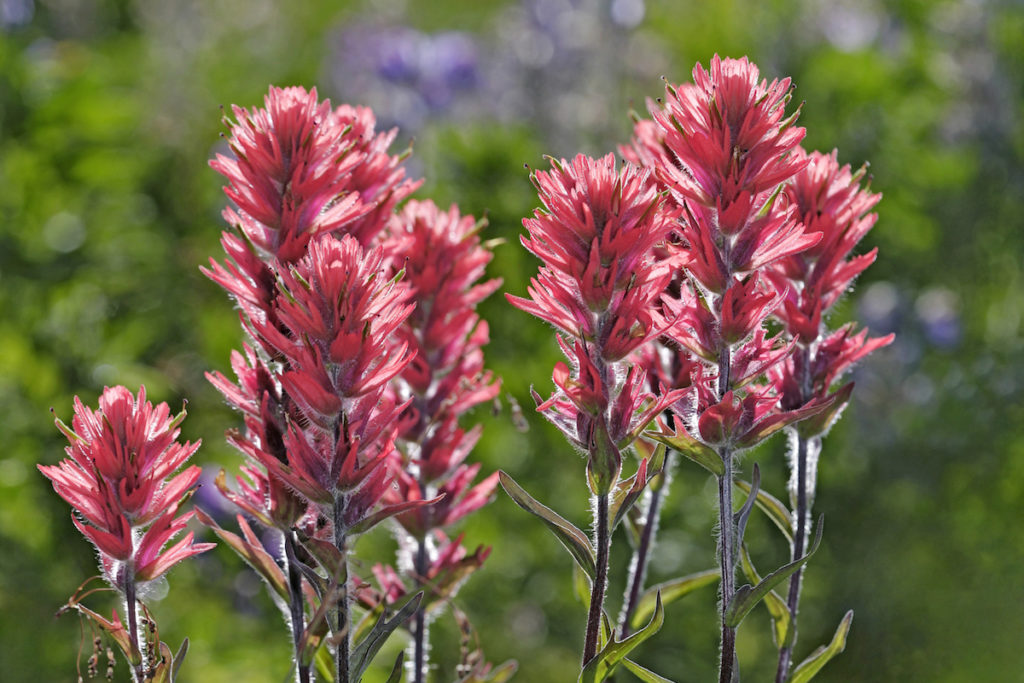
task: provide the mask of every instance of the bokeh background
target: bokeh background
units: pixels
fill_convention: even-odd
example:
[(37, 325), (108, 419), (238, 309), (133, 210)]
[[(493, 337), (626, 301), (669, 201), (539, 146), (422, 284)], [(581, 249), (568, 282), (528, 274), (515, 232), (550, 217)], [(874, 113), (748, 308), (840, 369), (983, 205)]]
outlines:
[[(923, 681), (947, 683), (1024, 680), (1024, 399), (1024, 218), (1024, 4), (1009, 0), (723, 0), (715, 3), (618, 0), (279, 2), (266, 0), (0, 0), (0, 549), (0, 680), (73, 682), (81, 633), (77, 618), (52, 615), (84, 577), (96, 572), (93, 553), (34, 464), (63, 457), (49, 408), (67, 420), (75, 393), (90, 403), (107, 384), (146, 385), (152, 399), (190, 403), (185, 435), (205, 440), (197, 461), (215, 470), (239, 466), (222, 433), (240, 422), (202, 377), (207, 369), (225, 369), (241, 334), (229, 300), (197, 268), (219, 253), (221, 182), (205, 161), (223, 146), (220, 104), (258, 105), (269, 84), (317, 86), (324, 97), (374, 106), (382, 124), (402, 127), (397, 150), (415, 140), (410, 172), (427, 180), (418, 194), (490, 219), (486, 236), (504, 239), (489, 271), (519, 295), (538, 265), (517, 243), (521, 220), (537, 203), (524, 166), (544, 167), (543, 155), (604, 154), (629, 138), (629, 111), (662, 92), (661, 75), (677, 83), (713, 54), (751, 57), (768, 77), (793, 77), (810, 148), (838, 149), (843, 162), (869, 163), (882, 217), (864, 247), (879, 246), (879, 257), (834, 317), (856, 319), (898, 340), (857, 369), (854, 402), (825, 444), (816, 509), (828, 518), (824, 542), (807, 575), (797, 657), (828, 639), (846, 608), (857, 613), (846, 651), (819, 676), (824, 681)], [(468, 542), (494, 545), (493, 555), (459, 596), (491, 661), (520, 660), (520, 682), (574, 681), (585, 615), (570, 591), (570, 560), (540, 526), (502, 495), (464, 526)], [(193, 640), (183, 681), (285, 681), (289, 644), (280, 620), (257, 581), (227, 549), (218, 549), (170, 574), (170, 597), (152, 602), (167, 641)], [(475, 457), (510, 474), (582, 527), (587, 524), (582, 461), (527, 407), (527, 432), (517, 430), (507, 397), (503, 412), (477, 411), (486, 431)], [(652, 582), (713, 565), (713, 491), (701, 469), (683, 464), (677, 472), (652, 569)], [(482, 307), (494, 333), (487, 354), (511, 398), (529, 407), (529, 385), (547, 393), (557, 350), (550, 330), (495, 296)], [(671, 605), (666, 627), (636, 658), (679, 681), (712, 681), (717, 649), (713, 588)], [(760, 607), (740, 630), (739, 654), (746, 680), (768, 680), (775, 661), (766, 615)], [(780, 438), (747, 457), (761, 464), (769, 491), (784, 493), (784, 445)], [(749, 534), (762, 569), (785, 558), (782, 538), (758, 519)], [(439, 681), (450, 680), (458, 637), (447, 616), (435, 626)], [(364, 568), (393, 549), (387, 533), (360, 541)], [(610, 606), (617, 611), (628, 546), (618, 537)], [(217, 505), (210, 486), (198, 498)]]

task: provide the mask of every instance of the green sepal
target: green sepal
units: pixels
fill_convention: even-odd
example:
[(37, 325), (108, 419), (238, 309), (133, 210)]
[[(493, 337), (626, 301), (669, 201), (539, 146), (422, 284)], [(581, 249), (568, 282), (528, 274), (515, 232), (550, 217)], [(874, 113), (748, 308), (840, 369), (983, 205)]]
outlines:
[(350, 660), (350, 668), (353, 683), (358, 683), (369, 664), (391, 634), (403, 623), (414, 614), (419, 607), (424, 593), (420, 592), (400, 609), (396, 612), (392, 618), (388, 619), (389, 611), (385, 610), (367, 636), (353, 648)]
[(816, 551), (820, 543), (823, 526), (823, 517), (820, 517), (814, 541), (810, 550), (802, 557), (781, 567), (770, 574), (755, 586), (745, 585), (736, 590), (729, 602), (728, 607), (724, 616), (726, 625), (733, 628), (737, 627), (756, 604), (762, 600), (768, 593), (773, 588), (794, 573), (804, 565)]
[(499, 481), (506, 492), (520, 507), (541, 519), (592, 580), (596, 571), (596, 561), (594, 551), (589, 538), (577, 527), (533, 498), (507, 474), (503, 471), (499, 471)]
[(841, 621), (830, 643), (826, 646), (820, 646), (811, 655), (795, 668), (791, 675), (787, 680), (787, 683), (807, 683), (835, 656), (844, 651), (847, 637), (853, 618), (853, 611), (849, 610)]
[(600, 683), (606, 680), (616, 669), (629, 652), (659, 631), (664, 622), (664, 608), (660, 596), (658, 594), (653, 615), (650, 622), (640, 630), (621, 641), (616, 641), (614, 631), (609, 631), (607, 641), (598, 653), (584, 666), (578, 679), (578, 683)]
[(631, 628), (637, 628), (654, 613), (659, 599), (665, 606), (702, 587), (715, 583), (720, 578), (720, 570), (716, 568), (665, 581), (649, 588), (639, 598), (630, 621)]
[(622, 665), (644, 683), (674, 683), (669, 679), (661, 676), (643, 667), (629, 659), (622, 659)]
[(716, 476), (723, 476), (725, 472), (725, 465), (718, 453), (711, 447), (693, 438), (682, 429), (675, 433), (653, 432), (645, 432), (645, 436), (669, 447), (701, 466)]
[[(780, 500), (763, 490), (757, 490), (755, 502), (757, 506), (779, 529), (786, 537), (791, 545), (793, 541), (792, 530), (792, 520), (789, 510)], [(735, 484), (749, 496), (751, 489), (751, 483), (736, 479)]]
[(808, 439), (823, 435), (828, 430), (838, 417), (850, 399), (854, 386), (854, 382), (849, 382), (831, 395), (833, 402), (824, 410), (816, 415), (797, 424), (795, 428), (799, 436), (804, 439)]
[(628, 479), (622, 480), (616, 485), (610, 499), (609, 516), (612, 520), (610, 527), (613, 531), (641, 497), (646, 487), (664, 466), (664, 455), (665, 449), (664, 445), (659, 445), (651, 459), (642, 460), (636, 473)]
[[(764, 599), (766, 607), (773, 621), (773, 641), (779, 649), (792, 645), (797, 629), (790, 629), (791, 617), (787, 603), (772, 589), (767, 594)], [(740, 559), (742, 569), (748, 580), (754, 585), (760, 584), (762, 578), (752, 563), (746, 544), (741, 544), (740, 549)]]

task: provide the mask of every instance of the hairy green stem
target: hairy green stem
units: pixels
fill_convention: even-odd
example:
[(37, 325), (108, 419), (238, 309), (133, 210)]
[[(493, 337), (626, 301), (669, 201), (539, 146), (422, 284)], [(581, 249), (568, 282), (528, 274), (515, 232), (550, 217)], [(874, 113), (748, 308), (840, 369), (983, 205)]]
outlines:
[(583, 657), (584, 667), (597, 653), (599, 644), (604, 598), (606, 593), (610, 546), (609, 513), (608, 493), (596, 496), (595, 518), (596, 526), (597, 558), (596, 573), (592, 588)]
[[(421, 606), (416, 612), (414, 617), (413, 650), (413, 665), (414, 669), (413, 678), (413, 683), (424, 683), (426, 679), (428, 666), (427, 643), (427, 629), (425, 608)], [(418, 581), (423, 588), (427, 590), (426, 581), (426, 575), (428, 568), (428, 562), (426, 541), (423, 537), (417, 540), (417, 547), (414, 568)]]
[[(796, 489), (796, 508), (793, 523), (794, 537), (792, 547), (791, 560), (795, 561), (802, 557), (805, 551), (807, 532), (807, 523), (810, 511), (807, 493), (809, 439), (796, 433), (796, 469), (794, 482)], [(797, 619), (803, 571), (804, 567), (800, 567), (790, 578), (787, 605), (790, 615), (790, 629), (794, 630), (788, 644), (780, 644), (776, 683), (784, 683), (788, 676), (791, 665), (793, 648), (796, 638)], [(795, 360), (800, 372), (801, 405), (809, 401), (811, 392), (810, 375), (811, 349), (805, 347), (800, 349)]]
[(335, 683), (350, 683), (350, 613), (347, 587), (347, 559), (345, 547), (346, 539), (346, 530), (343, 519), (345, 501), (343, 496), (337, 494), (334, 501), (334, 544), (341, 556), (340, 566), (336, 569), (338, 583), (337, 590), (336, 627), (334, 635), (336, 641), (336, 668)]
[(645, 519), (639, 543), (634, 552), (631, 565), (630, 583), (626, 593), (623, 610), (620, 617), (620, 638), (626, 638), (631, 632), (630, 622), (644, 587), (647, 569), (653, 549), (658, 525), (661, 504), (667, 492), (674, 453), (669, 451), (665, 459), (661, 485), (651, 490), (644, 518)]
[[(130, 643), (133, 650), (143, 656), (138, 633), (137, 616), (137, 605), (136, 588), (134, 578), (134, 566), (129, 562), (125, 569), (125, 605)], [(132, 672), (133, 683), (142, 683), (144, 676), (143, 672), (144, 656), (143, 661), (137, 665), (129, 661)]]
[(296, 541), (294, 532), (284, 532), (284, 546), (287, 569), (289, 600), (289, 612), (294, 653), (297, 670), (297, 683), (310, 683), (310, 667), (302, 663), (301, 643), (305, 628), (304, 597), (302, 591), (302, 575), (298, 567), (298, 562), (296, 554)]

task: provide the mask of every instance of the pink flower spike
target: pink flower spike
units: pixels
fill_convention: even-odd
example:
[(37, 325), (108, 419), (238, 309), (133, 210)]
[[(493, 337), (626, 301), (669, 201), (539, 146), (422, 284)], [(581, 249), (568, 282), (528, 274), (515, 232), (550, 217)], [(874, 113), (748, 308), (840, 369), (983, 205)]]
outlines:
[(210, 548), (212, 544), (194, 544), (190, 536), (166, 553), (161, 553), (164, 544), (184, 527), (191, 513), (175, 518), (178, 507), (190, 494), (199, 476), (199, 467), (192, 467), (174, 475), (200, 444), (178, 443), (177, 438), (184, 411), (172, 419), (166, 403), (154, 406), (146, 400), (144, 388), (140, 388), (137, 398), (122, 386), (105, 389), (99, 400), (99, 410), (93, 411), (75, 397), (75, 414), (71, 429), (58, 419), (57, 426), (71, 442), (66, 449), (69, 458), (56, 466), (39, 466), (40, 471), (52, 481), (56, 492), (70, 504), (77, 514), (73, 518), (75, 525), (99, 550), (101, 567), (109, 583), (123, 590), (129, 577), (120, 572), (122, 567), (129, 567), (135, 580), (151, 580), (181, 560)]

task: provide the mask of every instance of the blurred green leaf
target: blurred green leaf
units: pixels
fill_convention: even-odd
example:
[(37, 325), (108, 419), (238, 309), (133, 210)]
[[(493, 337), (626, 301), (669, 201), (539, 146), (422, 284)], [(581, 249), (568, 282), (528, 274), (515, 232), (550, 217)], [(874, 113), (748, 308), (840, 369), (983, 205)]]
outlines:
[[(773, 621), (773, 640), (778, 648), (791, 645), (795, 634), (795, 630), (789, 630), (791, 618), (787, 602), (772, 589), (765, 596), (764, 601), (767, 609)], [(752, 585), (757, 585), (761, 582), (762, 578), (752, 563), (746, 544), (741, 544), (741, 566), (745, 575)]]
[(669, 604), (700, 588), (714, 583), (720, 578), (720, 571), (716, 568), (665, 581), (649, 588), (642, 594), (638, 601), (630, 622), (631, 628), (637, 628), (656, 611), (659, 599), (664, 604)]

